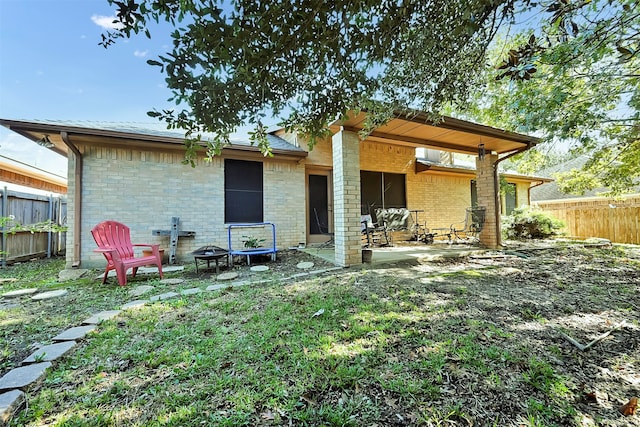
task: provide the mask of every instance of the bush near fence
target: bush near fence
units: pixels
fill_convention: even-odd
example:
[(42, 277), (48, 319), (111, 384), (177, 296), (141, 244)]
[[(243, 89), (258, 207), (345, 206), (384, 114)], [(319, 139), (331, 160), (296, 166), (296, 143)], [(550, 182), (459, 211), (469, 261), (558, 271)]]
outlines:
[(640, 195), (635, 194), (618, 199), (620, 200), (598, 197), (593, 198), (538, 201), (531, 203), (545, 212), (562, 221), (566, 224), (564, 231), (568, 236), (584, 239), (594, 237), (604, 238), (616, 243), (640, 244)]

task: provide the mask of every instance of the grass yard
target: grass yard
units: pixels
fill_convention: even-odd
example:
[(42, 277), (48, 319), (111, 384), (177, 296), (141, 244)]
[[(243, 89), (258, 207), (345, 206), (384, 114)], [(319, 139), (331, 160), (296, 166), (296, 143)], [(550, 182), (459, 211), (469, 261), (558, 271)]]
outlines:
[[(521, 249), (512, 256), (470, 258), (346, 269), (330, 275), (224, 289), (152, 303), (105, 322), (72, 353), (56, 363), (40, 386), (28, 391), (28, 407), (10, 422), (10, 426), (553, 426), (640, 426), (640, 413), (623, 417), (618, 408), (640, 392), (640, 248), (631, 246), (596, 249), (574, 245), (542, 250)], [(206, 287), (212, 281), (184, 273), (190, 280), (181, 285), (162, 285), (152, 277), (136, 280), (127, 288), (101, 284), (93, 278), (59, 284), (55, 279), (62, 263), (57, 261), (24, 264), (0, 271), (0, 277), (19, 279), (2, 285), (1, 291), (30, 287), (69, 289), (69, 295), (46, 303), (0, 301), (1, 372), (6, 371), (31, 352), (33, 343), (49, 344), (48, 338), (101, 310), (113, 309), (132, 299), (128, 294), (129, 287), (144, 283), (156, 286), (155, 293), (190, 287)], [(567, 337), (584, 344), (598, 339), (588, 350), (580, 351)]]

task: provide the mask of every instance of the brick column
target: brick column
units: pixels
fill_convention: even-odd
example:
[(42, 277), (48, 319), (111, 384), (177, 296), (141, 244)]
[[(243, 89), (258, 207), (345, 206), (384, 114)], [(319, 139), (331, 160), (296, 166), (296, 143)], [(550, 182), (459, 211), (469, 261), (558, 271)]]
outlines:
[(361, 246), (360, 211), (360, 152), (359, 139), (356, 133), (342, 130), (332, 137), (333, 168), (334, 206), (335, 259), (337, 265), (345, 266), (362, 264)]
[(498, 184), (495, 181), (494, 170), (495, 164), (498, 159), (498, 155), (494, 154), (486, 154), (482, 160), (478, 158), (476, 160), (476, 178), (478, 206), (485, 207), (486, 211), (484, 226), (480, 236), (480, 244), (491, 249), (498, 249), (501, 241), (500, 237), (499, 206), (497, 203), (499, 192)]

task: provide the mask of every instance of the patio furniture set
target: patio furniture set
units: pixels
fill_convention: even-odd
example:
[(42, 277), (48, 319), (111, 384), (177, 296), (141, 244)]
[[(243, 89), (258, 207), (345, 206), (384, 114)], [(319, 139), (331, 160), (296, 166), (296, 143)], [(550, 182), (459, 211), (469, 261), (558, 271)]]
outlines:
[(424, 210), (411, 210), (404, 208), (375, 209), (375, 222), (372, 214), (361, 215), (361, 229), (363, 236), (363, 247), (392, 246), (391, 232), (401, 231), (410, 233), (410, 240), (427, 244), (432, 244), (437, 239), (445, 237), (448, 243), (477, 243), (485, 221), (485, 207), (468, 207), (463, 222), (451, 224), (449, 228), (428, 228), (426, 222), (420, 222), (420, 215)]

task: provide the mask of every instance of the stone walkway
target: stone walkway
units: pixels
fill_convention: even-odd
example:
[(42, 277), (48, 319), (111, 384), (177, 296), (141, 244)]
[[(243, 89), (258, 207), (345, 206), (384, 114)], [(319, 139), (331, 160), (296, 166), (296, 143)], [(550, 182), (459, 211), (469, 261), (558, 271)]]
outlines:
[[(183, 289), (179, 292), (169, 292), (152, 296), (147, 299), (131, 300), (118, 309), (99, 312), (86, 319), (80, 325), (67, 329), (51, 339), (54, 343), (43, 347), (35, 351), (21, 362), (21, 366), (10, 371), (0, 378), (0, 425), (6, 424), (26, 403), (26, 396), (25, 391), (31, 386), (36, 384), (44, 378), (48, 369), (52, 367), (54, 362), (60, 359), (77, 347), (93, 330), (97, 328), (100, 322), (113, 319), (123, 311), (142, 307), (147, 304), (181, 296), (185, 297), (203, 292), (250, 285), (257, 285), (269, 283), (277, 280), (282, 281), (298, 279), (307, 276), (311, 276), (344, 269), (340, 266), (324, 269), (301, 272), (290, 277), (282, 279), (271, 279), (259, 281), (240, 281), (232, 282), (238, 275), (219, 275), (216, 280), (229, 282), (207, 286), (204, 290), (200, 288)], [(11, 298), (27, 295), (33, 295), (31, 299), (41, 294), (50, 299), (65, 294), (66, 290), (38, 293), (38, 289), (25, 289), (3, 294), (2, 297)], [(151, 291), (153, 287), (143, 285), (131, 290), (130, 295), (137, 297)], [(176, 284), (183, 283), (184, 279), (165, 279), (166, 284)], [(314, 266), (311, 262), (297, 268), (304, 269), (309, 269)]]

